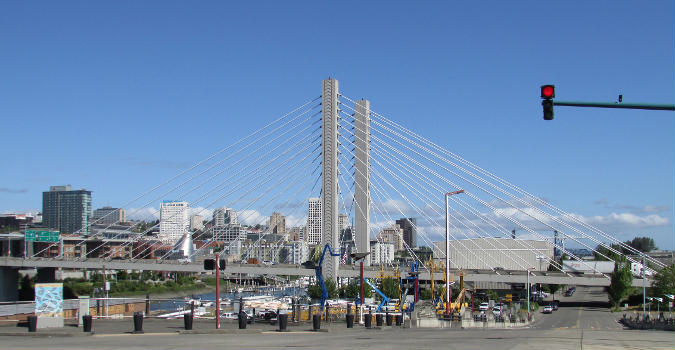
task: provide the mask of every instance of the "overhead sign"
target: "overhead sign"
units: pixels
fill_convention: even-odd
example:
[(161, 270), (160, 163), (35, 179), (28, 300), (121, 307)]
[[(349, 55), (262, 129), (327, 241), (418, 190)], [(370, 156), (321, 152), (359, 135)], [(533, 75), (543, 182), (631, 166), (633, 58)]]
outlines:
[(25, 230), (25, 241), (46, 242), (59, 242), (59, 231), (35, 230)]

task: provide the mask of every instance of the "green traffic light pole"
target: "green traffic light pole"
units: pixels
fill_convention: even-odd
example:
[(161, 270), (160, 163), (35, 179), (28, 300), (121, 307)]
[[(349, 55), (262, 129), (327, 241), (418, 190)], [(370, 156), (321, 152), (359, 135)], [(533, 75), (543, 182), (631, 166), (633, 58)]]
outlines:
[(675, 111), (675, 105), (665, 104), (632, 103), (615, 103), (593, 102), (562, 101), (553, 100), (553, 106), (563, 106), (586, 107), (613, 108), (626, 109), (658, 110), (666, 110)]

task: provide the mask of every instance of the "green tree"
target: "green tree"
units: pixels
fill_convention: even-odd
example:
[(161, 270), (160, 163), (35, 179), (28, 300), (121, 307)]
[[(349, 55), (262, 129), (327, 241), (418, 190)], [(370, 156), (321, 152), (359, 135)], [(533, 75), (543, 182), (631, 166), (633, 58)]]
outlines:
[[(343, 293), (341, 293), (342, 297), (349, 299), (355, 299), (359, 296), (360, 292), (360, 281), (358, 280), (343, 287)], [(364, 293), (365, 297), (370, 297), (372, 292), (372, 288), (366, 283), (364, 283)]]
[(35, 294), (33, 284), (31, 279), (29, 276), (25, 275), (20, 281), (19, 291), (18, 296), (20, 301), (31, 301), (35, 299)]
[[(648, 237), (637, 237), (630, 241), (626, 241), (625, 243), (630, 246), (642, 252), (649, 252), (653, 250), (658, 249), (657, 248), (653, 239)], [(626, 253), (628, 252), (623, 252)]]
[(632, 273), (629, 265), (623, 258), (616, 263), (614, 271), (611, 276), (611, 283), (608, 288), (608, 292), (611, 305), (615, 307), (619, 306), (622, 300), (623, 300), (630, 294), (632, 287), (631, 287), (633, 279)]
[[(619, 255), (613, 252), (608, 248), (602, 245), (598, 245), (593, 253), (595, 260), (603, 261), (607, 261), (610, 259), (614, 261), (618, 261), (621, 257)], [(623, 250), (618, 244), (613, 244), (609, 246), (616, 251), (623, 252)]]
[(432, 299), (431, 294), (431, 290), (429, 289), (421, 289), (420, 292), (420, 299), (425, 300), (430, 300)]
[[(390, 298), (398, 298), (399, 290), (398, 279), (389, 277), (381, 280), (381, 286), (380, 290), (381, 290), (383, 294)], [(381, 298), (378, 293), (378, 300)]]
[(666, 294), (675, 294), (675, 265), (671, 265), (658, 271), (654, 278), (654, 282), (649, 293), (654, 296), (662, 296)]
[[(308, 294), (310, 298), (315, 299), (321, 299), (322, 290), (320, 285), (317, 280), (315, 283), (311, 284), (308, 288)], [(337, 288), (335, 284), (331, 279), (324, 280), (324, 281), (328, 294), (328, 298), (337, 298), (339, 294)]]
[(491, 290), (487, 290), (485, 294), (486, 294), (487, 301), (488, 300), (493, 300), (498, 301), (499, 299), (499, 297), (496, 291), (489, 289)]
[(129, 274), (124, 270), (119, 270), (117, 273), (117, 279), (118, 281), (127, 280), (129, 279)]
[(552, 297), (552, 300), (555, 300), (555, 294), (559, 289), (560, 291), (561, 285), (557, 284), (556, 284), (549, 284), (548, 287)]

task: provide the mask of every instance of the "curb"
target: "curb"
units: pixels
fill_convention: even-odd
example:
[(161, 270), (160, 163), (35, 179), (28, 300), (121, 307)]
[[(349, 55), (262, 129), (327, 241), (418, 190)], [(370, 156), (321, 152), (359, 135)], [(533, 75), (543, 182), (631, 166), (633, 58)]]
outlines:
[(94, 332), (79, 332), (75, 333), (55, 332), (43, 333), (45, 332), (1, 332), (0, 337), (5, 336), (9, 336), (32, 337), (85, 337), (94, 335)]
[(212, 329), (210, 330), (179, 330), (178, 333), (182, 335), (185, 334), (256, 334), (263, 333), (263, 330), (259, 329)]

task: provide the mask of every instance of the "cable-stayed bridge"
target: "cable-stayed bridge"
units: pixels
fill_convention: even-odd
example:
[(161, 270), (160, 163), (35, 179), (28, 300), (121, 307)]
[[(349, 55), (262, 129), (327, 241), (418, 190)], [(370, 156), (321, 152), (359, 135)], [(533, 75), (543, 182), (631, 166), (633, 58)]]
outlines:
[[(521, 282), (524, 271), (537, 270), (538, 283), (559, 283), (585, 285), (609, 285), (609, 275), (570, 251), (569, 246), (584, 248), (609, 261), (646, 265), (649, 276), (665, 264), (643, 254), (604, 231), (528, 192), (520, 187), (469, 161), (370, 108), (370, 101), (354, 99), (340, 91), (336, 79), (322, 81), (321, 95), (306, 102), (122, 205), (128, 216), (154, 223), (145, 227), (129, 226), (105, 237), (80, 238), (78, 232), (62, 236), (61, 242), (36, 244), (32, 252), (21, 258), (0, 258), (4, 279), (19, 267), (98, 268), (203, 272), (198, 260), (215, 254), (277, 261), (281, 249), (288, 249), (288, 234), (266, 220), (272, 212), (284, 213), (285, 225), (298, 228), (294, 240), (320, 246), (328, 244), (342, 252), (372, 252), (391, 272), (394, 267), (384, 251), (371, 251), (371, 243), (395, 243), (422, 266), (422, 278), (428, 278), (429, 270), (412, 245), (394, 225), (398, 218), (417, 218), (408, 222), (416, 232), (419, 244), (433, 248), (434, 258), (445, 259), (444, 245), (434, 244), (448, 236), (453, 248), (449, 257), (451, 270), (466, 270), (466, 279), (506, 282)], [(237, 215), (224, 224), (217, 224), (214, 217), (203, 229), (189, 232), (184, 211), (166, 214), (157, 221), (156, 206), (167, 199), (189, 204), (193, 213), (209, 219), (216, 208), (231, 208)], [(282, 265), (260, 266), (228, 265), (228, 272), (288, 275), (311, 275), (313, 270)], [(553, 253), (545, 253), (534, 241), (541, 241), (595, 275), (579, 276), (567, 271)], [(352, 276), (354, 269), (337, 256), (326, 260), (323, 270), (327, 277)], [(461, 194), (447, 197), (448, 205), (444, 203), (446, 193), (463, 189)], [(68, 237), (75, 242), (64, 249), (63, 241)], [(380, 234), (390, 228), (395, 237)], [(556, 235), (567, 239), (567, 247)], [(633, 284), (642, 285), (642, 279), (636, 279)], [(505, 262), (512, 267), (503, 271)]]

